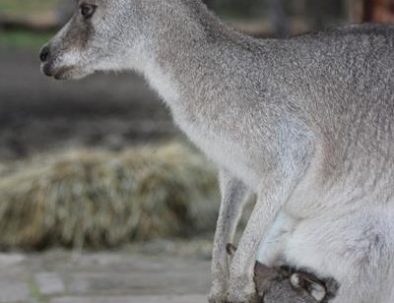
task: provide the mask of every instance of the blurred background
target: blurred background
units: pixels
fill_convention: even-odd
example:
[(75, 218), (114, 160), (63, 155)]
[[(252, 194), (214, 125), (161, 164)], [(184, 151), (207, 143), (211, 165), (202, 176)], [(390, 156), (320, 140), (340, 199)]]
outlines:
[[(50, 249), (100, 251), (131, 249), (130, 255), (136, 250), (141, 253), (197, 254), (204, 259), (210, 259), (210, 245), (218, 211), (219, 199), (215, 168), (199, 154), (173, 125), (167, 109), (141, 78), (132, 73), (112, 75), (95, 75), (79, 82), (59, 82), (46, 78), (39, 72), (38, 50), (67, 20), (74, 8), (74, 0), (0, 0), (0, 252), (39, 252), (43, 254)], [(282, 37), (350, 23), (373, 22), (394, 22), (394, 0), (205, 0), (206, 4), (236, 28), (256, 37)], [(50, 281), (58, 292), (63, 280), (45, 276), (40, 278), (46, 290)], [(46, 302), (36, 290), (36, 301)], [(3, 300), (0, 293), (0, 302), (13, 302), (10, 296)], [(38, 287), (34, 282), (27, 293)]]
[[(40, 249), (56, 246), (71, 248), (89, 248), (117, 247), (134, 241), (176, 237), (191, 237), (211, 233), (214, 228), (218, 205), (217, 187), (214, 168), (197, 153), (174, 126), (166, 108), (140, 77), (130, 73), (114, 75), (97, 75), (78, 82), (59, 82), (43, 77), (39, 71), (38, 50), (67, 21), (74, 9), (75, 2), (71, 0), (0, 0), (0, 226), (0, 249)], [(220, 15), (224, 20), (240, 30), (257, 37), (282, 37), (349, 23), (394, 21), (394, 0), (205, 0), (206, 4)], [(182, 227), (185, 222), (191, 222), (185, 231)]]

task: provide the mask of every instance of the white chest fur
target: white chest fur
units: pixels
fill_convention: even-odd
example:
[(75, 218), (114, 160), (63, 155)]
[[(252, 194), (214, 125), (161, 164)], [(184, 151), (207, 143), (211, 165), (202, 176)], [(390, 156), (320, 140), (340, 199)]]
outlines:
[(246, 153), (241, 146), (229, 138), (220, 133), (220, 131), (215, 132), (215, 130), (209, 129), (206, 125), (191, 123), (188, 121), (183, 121), (176, 116), (175, 120), (180, 127), (188, 136), (206, 155), (210, 159), (217, 165), (219, 169), (223, 168), (232, 173), (236, 177), (240, 179), (252, 189), (257, 189), (259, 179), (255, 168), (248, 158)]

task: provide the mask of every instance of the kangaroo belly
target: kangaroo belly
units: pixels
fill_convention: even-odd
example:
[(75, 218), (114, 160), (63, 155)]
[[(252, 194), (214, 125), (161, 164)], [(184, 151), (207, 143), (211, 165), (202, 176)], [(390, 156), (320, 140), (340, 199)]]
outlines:
[(386, 299), (390, 297), (394, 287), (394, 237), (392, 233), (394, 218), (394, 210), (382, 207), (375, 207), (345, 214), (327, 213), (315, 218), (299, 222), (283, 247), (283, 252), (286, 262), (300, 268), (307, 268), (313, 270), (317, 275), (334, 277), (340, 284), (338, 296), (332, 302), (337, 303), (365, 303), (369, 302), (382, 303), (389, 303)]

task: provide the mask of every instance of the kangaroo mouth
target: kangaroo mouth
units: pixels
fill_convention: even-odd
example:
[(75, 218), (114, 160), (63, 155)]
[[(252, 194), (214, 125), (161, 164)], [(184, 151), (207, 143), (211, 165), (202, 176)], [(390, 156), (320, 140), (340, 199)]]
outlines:
[(56, 68), (55, 69), (51, 63), (44, 63), (42, 67), (42, 71), (46, 76), (51, 77), (52, 77), (57, 80), (67, 80), (75, 78), (78, 78), (79, 73), (77, 68), (74, 66), (64, 66)]

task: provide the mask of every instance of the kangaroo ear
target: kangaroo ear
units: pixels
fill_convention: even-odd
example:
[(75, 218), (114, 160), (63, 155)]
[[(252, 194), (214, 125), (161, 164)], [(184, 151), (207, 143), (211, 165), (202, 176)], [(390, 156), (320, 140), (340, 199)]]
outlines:
[(255, 272), (255, 276), (258, 277), (271, 278), (272, 276), (276, 271), (275, 271), (269, 267), (259, 262), (256, 262), (254, 272)]
[(291, 285), (296, 289), (300, 290), (307, 293), (314, 298), (317, 302), (322, 302), (324, 298), (325, 299), (327, 295), (327, 291), (324, 282), (320, 281), (311, 275), (306, 273), (295, 273), (291, 275), (290, 280)]
[(234, 256), (235, 253), (237, 249), (237, 247), (230, 243), (229, 242), (226, 246), (226, 250), (228, 255), (230, 256)]

